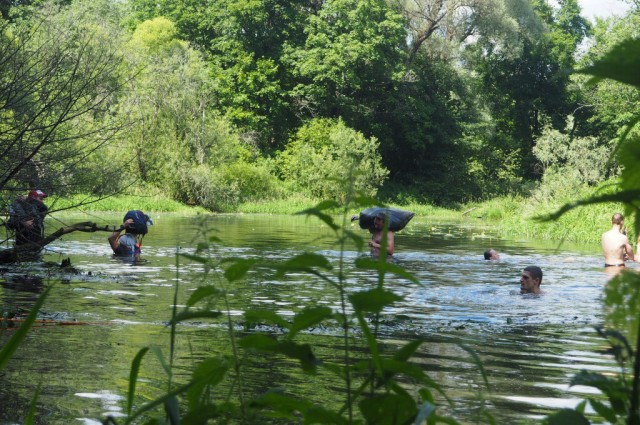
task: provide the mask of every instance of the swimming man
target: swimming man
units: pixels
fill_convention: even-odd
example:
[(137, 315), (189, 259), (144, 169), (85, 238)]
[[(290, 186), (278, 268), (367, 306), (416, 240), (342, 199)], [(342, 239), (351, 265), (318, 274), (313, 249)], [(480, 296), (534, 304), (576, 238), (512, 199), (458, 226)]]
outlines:
[(521, 294), (526, 294), (530, 293), (535, 294), (541, 294), (542, 292), (540, 289), (543, 273), (540, 267), (536, 266), (528, 266), (523, 269), (520, 280), (521, 290)]
[(493, 249), (489, 249), (484, 252), (484, 259), (487, 260), (500, 260), (500, 256), (498, 252)]

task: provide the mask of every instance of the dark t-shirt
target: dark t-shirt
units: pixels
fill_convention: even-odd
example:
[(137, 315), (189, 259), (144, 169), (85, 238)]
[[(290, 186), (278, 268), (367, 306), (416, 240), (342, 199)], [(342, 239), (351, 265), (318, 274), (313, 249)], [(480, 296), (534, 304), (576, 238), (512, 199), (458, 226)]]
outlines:
[[(44, 219), (48, 211), (47, 206), (39, 200), (31, 197), (23, 197), (16, 200), (13, 207), (15, 216), (12, 218), (16, 233), (16, 245), (22, 245), (32, 243), (36, 243), (40, 241), (44, 238)], [(34, 220), (32, 226), (26, 225), (30, 220)]]

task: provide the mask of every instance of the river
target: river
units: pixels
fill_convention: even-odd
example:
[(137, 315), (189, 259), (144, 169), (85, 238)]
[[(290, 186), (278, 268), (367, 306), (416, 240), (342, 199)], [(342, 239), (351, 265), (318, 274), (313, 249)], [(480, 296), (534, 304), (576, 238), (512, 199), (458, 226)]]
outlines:
[[(141, 261), (135, 264), (112, 257), (105, 233), (73, 233), (48, 246), (42, 262), (2, 268), (0, 278), (1, 312), (26, 313), (44, 287), (54, 285), (36, 324), (0, 376), (0, 424), (22, 423), (37, 387), (41, 386), (37, 407), (37, 424), (97, 424), (108, 415), (122, 416), (126, 401), (131, 360), (145, 346), (157, 347), (168, 357), (170, 320), (177, 281), (178, 307), (183, 307), (190, 294), (204, 282), (223, 286), (227, 292), (233, 325), (242, 332), (242, 313), (249, 308), (267, 308), (289, 317), (308, 303), (339, 308), (339, 295), (325, 283), (301, 273), (278, 279), (268, 272), (250, 272), (244, 280), (230, 285), (214, 275), (205, 275), (203, 265), (182, 257), (176, 262), (176, 252), (192, 254), (206, 227), (208, 235), (220, 238), (213, 249), (214, 256), (281, 261), (303, 252), (321, 253), (336, 267), (340, 258), (333, 232), (315, 217), (271, 215), (217, 215), (197, 218), (158, 214), (143, 243)], [(419, 279), (419, 285), (391, 274), (385, 284), (404, 300), (384, 312), (381, 336), (389, 350), (420, 337), (426, 341), (412, 360), (441, 385), (454, 404), (443, 409), (463, 423), (476, 423), (478, 412), (485, 408), (502, 424), (534, 423), (557, 408), (574, 406), (584, 397), (594, 394), (588, 387), (568, 387), (571, 377), (581, 369), (616, 372), (615, 362), (599, 352), (603, 345), (593, 328), (603, 321), (602, 305), (603, 289), (610, 276), (604, 274), (599, 246), (497, 238), (490, 228), (477, 221), (440, 222), (417, 216), (396, 238), (395, 263)], [(317, 402), (339, 396), (331, 385), (298, 372), (294, 361), (266, 358), (249, 360), (246, 371), (248, 391), (258, 393), (277, 386), (313, 395)], [(176, 381), (187, 376), (193, 363), (209, 355), (230, 351), (224, 320), (190, 322), (179, 326), (174, 369)], [(137, 406), (166, 390), (167, 377), (155, 356), (147, 353), (141, 370)], [(339, 329), (323, 325), (300, 336), (313, 344), (319, 356), (334, 357), (342, 342)], [(346, 248), (349, 291), (370, 287), (377, 281), (374, 272), (355, 268), (352, 261), (363, 255), (350, 243)], [(526, 265), (539, 265), (544, 271), (541, 296), (519, 295), (519, 275)], [(490, 387), (486, 389), (476, 364), (459, 343), (475, 349), (485, 368)], [(482, 252), (491, 246), (500, 252), (501, 261), (483, 261)], [(98, 224), (117, 224), (120, 216), (101, 215)], [(74, 270), (64, 271), (54, 265), (69, 257)], [(71, 216), (60, 219), (67, 223), (87, 220)], [(353, 226), (352, 230), (367, 239), (368, 233)], [(1, 343), (14, 331), (0, 332)], [(49, 221), (49, 230), (59, 224)]]

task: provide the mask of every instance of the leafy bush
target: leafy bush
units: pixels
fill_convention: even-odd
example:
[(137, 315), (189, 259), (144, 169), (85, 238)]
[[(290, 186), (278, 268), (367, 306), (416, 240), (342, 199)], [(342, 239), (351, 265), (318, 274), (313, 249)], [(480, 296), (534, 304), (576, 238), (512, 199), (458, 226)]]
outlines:
[(280, 197), (281, 192), (277, 178), (271, 173), (269, 167), (262, 163), (250, 163), (239, 160), (230, 164), (224, 164), (215, 168), (203, 164), (190, 168), (182, 170), (179, 176), (181, 192), (179, 196), (184, 203), (201, 205), (213, 211), (224, 212), (234, 210), (240, 203)]
[(312, 197), (345, 200), (347, 183), (355, 190), (369, 196), (374, 196), (387, 177), (388, 171), (382, 164), (378, 150), (379, 142), (374, 138), (367, 138), (360, 133), (346, 126), (342, 120), (314, 119), (300, 129), (293, 139), (279, 156), (277, 162), (280, 174), (296, 190), (300, 190)]
[(605, 142), (593, 137), (573, 137), (570, 131), (573, 126), (573, 118), (569, 117), (564, 133), (550, 127), (546, 127), (537, 141), (533, 151), (534, 155), (541, 163), (544, 173), (553, 173), (566, 175), (564, 179), (569, 185), (582, 184), (596, 184), (617, 173), (618, 169), (617, 164), (609, 159), (612, 148), (609, 142)]

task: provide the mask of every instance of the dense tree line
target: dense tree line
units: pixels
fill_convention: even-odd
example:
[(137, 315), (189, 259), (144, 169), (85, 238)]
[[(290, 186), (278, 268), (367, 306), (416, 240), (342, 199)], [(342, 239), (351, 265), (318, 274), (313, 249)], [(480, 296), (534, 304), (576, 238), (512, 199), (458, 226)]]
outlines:
[(560, 0), (552, 5), (544, 0), (295, 0), (131, 0), (119, 2), (77, 0), (53, 3), (46, 1), (2, 2), (0, 26), (0, 138), (3, 196), (38, 185), (55, 192), (103, 194), (127, 188), (133, 183), (161, 191), (176, 199), (218, 210), (232, 210), (239, 202), (301, 194), (311, 197), (343, 197), (343, 181), (352, 181), (357, 190), (400, 202), (410, 200), (449, 204), (523, 191), (540, 184), (564, 186), (596, 184), (617, 174), (618, 165), (605, 159), (621, 128), (639, 108), (638, 93), (610, 82), (591, 84), (570, 72), (598, 58), (621, 38), (638, 36), (639, 12), (634, 9), (624, 18), (597, 22), (594, 27), (581, 16), (577, 0)]

